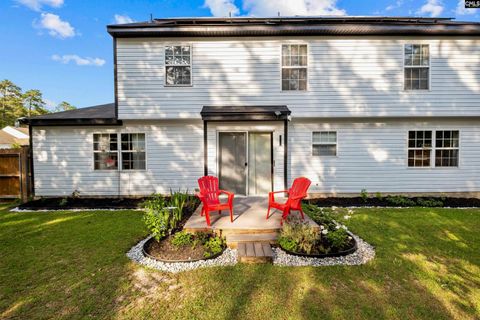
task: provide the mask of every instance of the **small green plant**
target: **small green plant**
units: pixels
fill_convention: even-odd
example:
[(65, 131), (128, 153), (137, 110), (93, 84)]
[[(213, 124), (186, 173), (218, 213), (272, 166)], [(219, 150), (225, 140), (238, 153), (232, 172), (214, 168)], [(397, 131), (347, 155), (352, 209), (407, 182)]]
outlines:
[(224, 247), (225, 247), (223, 239), (220, 237), (210, 237), (203, 246), (204, 246), (205, 250), (206, 250), (204, 254), (205, 257), (210, 257), (219, 253), (223, 251)]
[(310, 254), (320, 237), (319, 232), (307, 223), (301, 220), (295, 216), (289, 216), (284, 223), (280, 233), (280, 237), (285, 239), (284, 242), (289, 240), (296, 244), (298, 251)]
[(210, 234), (205, 232), (196, 232), (194, 238), (193, 243), (193, 247), (195, 247), (200, 244), (200, 245), (204, 245), (208, 240), (210, 236)]
[(383, 196), (382, 196), (381, 192), (376, 192), (375, 196), (378, 200), (382, 200)]
[(67, 197), (63, 197), (59, 202), (59, 206), (62, 206), (60, 207), (66, 206), (68, 202), (68, 198)]
[(170, 243), (176, 247), (182, 247), (192, 245), (194, 241), (194, 236), (191, 234), (184, 231), (182, 231), (174, 234)]
[(368, 193), (366, 189), (362, 189), (360, 193), (360, 196), (364, 203), (366, 203), (368, 201), (368, 197), (369, 197)]
[(335, 250), (342, 250), (348, 244), (349, 240), (349, 236), (346, 230), (340, 227), (341, 228), (336, 229), (333, 231), (328, 232), (325, 236), (327, 240)]
[(80, 195), (80, 191), (76, 189), (72, 192), (71, 197), (74, 198), (78, 198)]
[(296, 252), (298, 247), (296, 242), (295, 241), (291, 239), (286, 237), (280, 236), (278, 239), (278, 244), (284, 249), (292, 252)]
[(426, 207), (443, 207), (444, 203), (444, 199), (440, 199), (438, 200), (434, 198), (418, 198), (416, 201), (419, 206)]
[(386, 197), (386, 201), (390, 204), (394, 206), (403, 207), (412, 207), (416, 205), (415, 201), (412, 200), (404, 196), (398, 195), (394, 195), (396, 196), (388, 196)]

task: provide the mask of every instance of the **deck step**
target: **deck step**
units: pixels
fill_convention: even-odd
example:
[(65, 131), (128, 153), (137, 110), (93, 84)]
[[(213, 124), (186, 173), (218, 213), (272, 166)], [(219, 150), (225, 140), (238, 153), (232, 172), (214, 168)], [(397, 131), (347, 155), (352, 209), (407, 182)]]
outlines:
[(229, 247), (233, 249), (237, 248), (239, 244), (249, 242), (255, 242), (271, 244), (275, 244), (278, 236), (277, 233), (257, 233), (255, 234), (226, 234), (226, 242)]
[(242, 242), (238, 244), (237, 254), (239, 262), (246, 263), (267, 263), (273, 261), (273, 252), (269, 243), (263, 242)]

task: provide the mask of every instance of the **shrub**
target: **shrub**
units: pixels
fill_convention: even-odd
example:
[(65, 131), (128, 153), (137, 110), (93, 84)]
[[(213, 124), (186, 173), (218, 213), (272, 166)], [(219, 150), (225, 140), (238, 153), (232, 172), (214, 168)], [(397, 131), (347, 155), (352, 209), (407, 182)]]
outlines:
[(444, 203), (442, 200), (438, 200), (433, 198), (418, 198), (416, 201), (419, 206), (426, 207), (443, 207)]
[(157, 241), (169, 234), (173, 231), (178, 228), (183, 218), (183, 213), (186, 205), (192, 198), (192, 196), (186, 193), (176, 192), (172, 192), (169, 198), (159, 194), (154, 194), (142, 204), (145, 208), (144, 221), (147, 227)]
[(225, 245), (223, 239), (220, 237), (211, 237), (205, 242), (204, 246), (205, 250), (206, 250), (204, 254), (205, 257), (210, 257), (219, 253), (223, 251)]
[(285, 243), (288, 241), (295, 243), (298, 251), (310, 254), (316, 243), (320, 237), (319, 233), (311, 226), (307, 223), (294, 216), (290, 216), (284, 223), (280, 233), (280, 237), (286, 239), (282, 241)]
[(415, 201), (400, 195), (395, 195), (397, 196), (388, 196), (386, 197), (386, 201), (390, 204), (394, 206), (405, 207), (414, 206), (416, 205)]
[(207, 242), (210, 237), (210, 234), (205, 232), (199, 232), (195, 233), (194, 241), (193, 243), (193, 247), (196, 247), (198, 244), (203, 245)]
[(364, 203), (366, 203), (368, 200), (368, 193), (366, 189), (362, 189), (360, 193), (360, 197), (361, 197)]
[(382, 196), (381, 192), (376, 192), (375, 196), (378, 200), (382, 200), (383, 196)]
[(194, 236), (191, 234), (184, 231), (183, 231), (175, 233), (171, 241), (171, 244), (177, 247), (181, 247), (185, 246), (192, 245), (194, 241)]
[(311, 204), (304, 204), (303, 203), (302, 208), (305, 214), (307, 215), (318, 224), (333, 230), (334, 227), (335, 229), (336, 224), (332, 214), (331, 212), (332, 211), (325, 208), (319, 208), (318, 206)]
[(325, 237), (332, 247), (333, 248), (337, 250), (341, 250), (346, 247), (346, 246), (349, 242), (349, 235), (346, 230), (342, 228), (339, 228), (329, 232), (325, 235)]

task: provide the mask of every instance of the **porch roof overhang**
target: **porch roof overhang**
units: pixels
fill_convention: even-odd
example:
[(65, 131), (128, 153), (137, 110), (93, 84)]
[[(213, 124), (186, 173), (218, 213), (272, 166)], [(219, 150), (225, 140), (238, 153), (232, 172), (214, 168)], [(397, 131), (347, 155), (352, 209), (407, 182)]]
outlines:
[(203, 121), (282, 121), (287, 120), (291, 113), (287, 106), (283, 105), (278, 105), (274, 106), (271, 105), (267, 106), (204, 106), (200, 113)]

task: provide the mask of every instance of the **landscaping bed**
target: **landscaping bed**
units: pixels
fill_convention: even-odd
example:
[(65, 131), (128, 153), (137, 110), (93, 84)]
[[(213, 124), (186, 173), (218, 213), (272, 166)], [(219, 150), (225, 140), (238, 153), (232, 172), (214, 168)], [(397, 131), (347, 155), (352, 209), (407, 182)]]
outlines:
[(226, 246), (222, 239), (211, 234), (203, 233), (191, 234), (184, 232), (178, 232), (173, 235), (168, 236), (160, 241), (156, 241), (152, 236), (143, 246), (143, 253), (150, 258), (165, 262), (186, 262), (202, 260), (216, 258), (224, 252)]
[[(199, 267), (232, 264), (236, 263), (234, 256), (230, 251), (225, 254), (226, 244), (223, 238), (212, 233), (202, 232), (192, 234), (183, 230), (184, 224), (195, 210), (199, 203), (198, 199), (187, 193), (176, 192), (167, 197), (160, 195), (153, 195), (144, 202), (144, 213), (143, 218), (145, 225), (151, 236), (133, 247), (126, 255), (132, 260), (145, 265), (165, 271), (176, 272), (194, 269)], [(203, 263), (208, 260), (212, 260), (208, 263)]]
[(23, 210), (60, 210), (83, 209), (137, 209), (142, 208), (142, 203), (148, 198), (95, 198), (73, 197), (51, 197), (47, 198), (41, 198), (24, 203), (18, 206), (18, 209)]
[(439, 197), (407, 197), (398, 195), (396, 196), (370, 196), (351, 197), (333, 197), (309, 199), (307, 202), (320, 207), (330, 207), (334, 206), (343, 207), (449, 207), (453, 208), (470, 207), (480, 207), (480, 199), (476, 198)]

